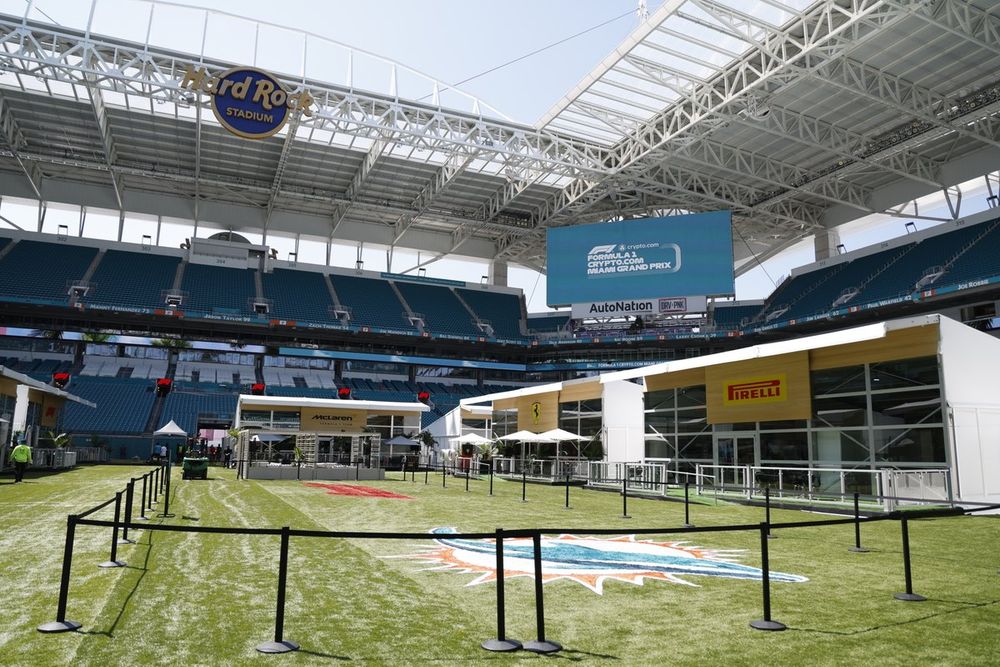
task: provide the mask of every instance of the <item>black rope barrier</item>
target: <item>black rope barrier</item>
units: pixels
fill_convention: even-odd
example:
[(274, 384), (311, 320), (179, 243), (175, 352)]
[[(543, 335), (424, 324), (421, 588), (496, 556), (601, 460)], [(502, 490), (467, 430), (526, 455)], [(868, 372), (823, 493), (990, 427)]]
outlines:
[[(765, 490), (765, 508), (767, 521), (756, 524), (740, 524), (695, 527), (689, 523), (688, 487), (685, 483), (685, 525), (681, 527), (647, 528), (550, 529), (546, 528), (506, 530), (499, 528), (494, 532), (448, 533), (448, 539), (495, 539), (497, 567), (497, 639), (482, 642), (483, 648), (493, 651), (511, 651), (522, 647), (521, 643), (506, 638), (503, 553), (505, 539), (531, 538), (532, 546), (537, 639), (523, 644), (523, 649), (540, 653), (549, 653), (561, 650), (561, 645), (547, 638), (545, 633), (542, 558), (542, 535), (659, 535), (683, 533), (758, 531), (760, 535), (763, 619), (751, 621), (751, 627), (762, 630), (784, 630), (785, 626), (771, 617), (768, 537), (773, 527), (785, 529), (855, 524), (855, 546), (860, 546), (860, 523), (899, 520), (901, 525), (906, 593), (894, 594), (899, 600), (916, 601), (926, 599), (913, 591), (908, 525), (908, 520), (953, 517), (1000, 508), (1000, 504), (975, 503), (976, 507), (899, 511), (878, 516), (860, 517), (856, 493), (854, 515), (847, 518), (770, 523), (769, 490)], [(244, 535), (275, 535), (281, 537), (274, 640), (256, 646), (261, 653), (279, 653), (299, 649), (298, 644), (283, 637), (290, 537), (317, 538), (409, 540), (440, 540), (444, 534), (313, 530), (282, 528), (262, 528), (147, 524), (143, 528), (154, 531)], [(111, 559), (100, 567), (122, 567), (124, 563), (117, 560), (118, 529), (122, 524), (121, 509), (123, 491), (117, 491), (114, 498), (92, 508), (83, 514), (68, 516), (56, 620), (37, 627), (40, 632), (53, 633), (79, 629), (82, 625), (66, 618), (75, 532), (78, 525), (112, 528)], [(114, 502), (115, 512), (113, 521), (84, 518)], [(134, 490), (134, 478), (128, 482), (124, 523), (126, 532), (132, 520), (129, 500)], [(627, 517), (628, 477), (622, 477), (623, 515)], [(167, 501), (169, 501), (169, 461), (165, 478)], [(566, 506), (569, 506), (569, 474), (566, 478)], [(525, 499), (525, 474), (522, 470), (522, 499)], [(447, 468), (442, 464), (443, 485), (446, 485)], [(467, 489), (470, 475), (467, 467), (465, 471)], [(156, 475), (162, 468), (146, 475)]]

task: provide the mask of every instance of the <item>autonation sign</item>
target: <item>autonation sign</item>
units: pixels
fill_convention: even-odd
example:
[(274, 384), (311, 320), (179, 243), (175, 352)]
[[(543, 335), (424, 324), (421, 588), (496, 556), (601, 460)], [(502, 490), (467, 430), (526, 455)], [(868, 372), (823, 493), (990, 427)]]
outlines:
[(730, 211), (708, 213), (554, 228), (547, 231), (547, 301), (550, 306), (630, 299), (645, 299), (689, 295), (728, 295), (734, 292), (733, 261)]
[(212, 109), (219, 122), (230, 132), (244, 138), (261, 139), (269, 137), (281, 130), (292, 113), (299, 110), (306, 116), (312, 116), (314, 99), (307, 90), (291, 93), (273, 76), (259, 69), (243, 67), (232, 68), (217, 76), (210, 76), (207, 69), (189, 65), (180, 84), (180, 88), (204, 92), (212, 96)]

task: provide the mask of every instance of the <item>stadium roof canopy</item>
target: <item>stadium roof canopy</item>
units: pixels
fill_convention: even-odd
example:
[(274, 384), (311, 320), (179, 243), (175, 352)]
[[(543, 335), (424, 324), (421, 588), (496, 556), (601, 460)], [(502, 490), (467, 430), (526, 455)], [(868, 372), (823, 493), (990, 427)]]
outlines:
[[(244, 140), (225, 131), (209, 110), (209, 97), (179, 88), (187, 65), (205, 66), (213, 73), (256, 63), (267, 47), (262, 35), (281, 28), (179, 3), (99, 0), (85, 23), (65, 28), (37, 15), (0, 15), (0, 194), (193, 220), (216, 229), (364, 242), (503, 260), (543, 269), (545, 227), (619, 218), (729, 208), (734, 212), (737, 271), (819, 231), (878, 211), (919, 218), (908, 202), (943, 189), (956, 218), (961, 204), (955, 184), (992, 173), (1000, 163), (1000, 10), (993, 0), (760, 0), (751, 15), (742, 0), (667, 0), (609, 56), (533, 126), (512, 122), (474, 98), (398, 63), (297, 30), (302, 66), (274, 70), (288, 85), (306, 87), (316, 99), (316, 114), (294, 118), (279, 134), (261, 141)], [(190, 53), (162, 45), (155, 27), (170, 11), (192, 13), (201, 48)], [(95, 19), (112, 8), (120, 16), (137, 12), (146, 33), (130, 40), (99, 33)], [(246, 32), (251, 54), (215, 53), (211, 38), (225, 30)], [(315, 60), (343, 59), (346, 79), (333, 84), (313, 73)], [(354, 79), (363, 59), (367, 71), (383, 69), (387, 90)]]

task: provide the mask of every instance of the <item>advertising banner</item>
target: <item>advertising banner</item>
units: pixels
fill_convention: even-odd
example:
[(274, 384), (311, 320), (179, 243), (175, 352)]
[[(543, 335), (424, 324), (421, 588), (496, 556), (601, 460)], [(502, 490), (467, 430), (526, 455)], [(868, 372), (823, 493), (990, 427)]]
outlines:
[(547, 304), (552, 307), (580, 303), (634, 299), (657, 299), (663, 297), (689, 295), (730, 295), (734, 293), (733, 255), (731, 235), (731, 215), (729, 210), (696, 214), (552, 228), (547, 231)]
[(572, 319), (602, 318), (632, 316), (672, 315), (690, 313), (706, 312), (707, 304), (707, 299), (702, 296), (671, 297), (648, 299), (634, 299), (613, 301), (578, 303), (572, 304)]

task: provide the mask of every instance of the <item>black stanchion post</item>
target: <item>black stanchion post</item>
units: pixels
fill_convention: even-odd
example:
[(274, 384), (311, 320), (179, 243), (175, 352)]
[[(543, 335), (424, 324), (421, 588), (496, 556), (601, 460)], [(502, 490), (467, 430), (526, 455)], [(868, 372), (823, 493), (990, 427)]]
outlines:
[(695, 526), (690, 522), (689, 497), (689, 488), (690, 484), (686, 480), (684, 487), (684, 507), (685, 519), (683, 527), (687, 528), (691, 528)]
[(120, 517), (122, 492), (118, 491), (115, 497), (115, 509), (112, 536), (110, 557), (108, 561), (100, 563), (97, 567), (108, 568), (124, 567), (127, 563), (117, 560), (118, 532)]
[(170, 495), (171, 467), (170, 459), (168, 458), (167, 464), (164, 473), (165, 480), (164, 497), (164, 503), (163, 512), (160, 516), (167, 518), (174, 516), (169, 513)]
[(360, 467), (361, 463), (360, 459), (356, 461), (356, 481), (359, 481), (360, 477)]
[(118, 544), (134, 544), (136, 541), (129, 538), (129, 529), (131, 524), (133, 507), (134, 485), (135, 479), (131, 478), (126, 487), (125, 511), (121, 538)]
[(541, 535), (540, 531), (535, 531), (532, 536), (533, 545), (534, 579), (536, 617), (537, 639), (523, 643), (523, 649), (537, 653), (553, 653), (561, 650), (563, 646), (553, 641), (547, 640), (545, 636), (544, 617), (544, 603), (542, 570)]
[(486, 650), (497, 652), (506, 652), (518, 650), (522, 647), (520, 641), (506, 638), (505, 619), (505, 599), (503, 553), (503, 528), (497, 528), (496, 533), (496, 574), (495, 574), (497, 590), (497, 638), (484, 641), (481, 645)]
[(893, 595), (895, 599), (903, 601), (911, 601), (916, 602), (925, 601), (926, 597), (913, 593), (912, 583), (910, 554), (907, 517), (901, 517), (901, 525), (903, 548), (905, 587), (906, 589), (904, 593), (897, 593)]
[(623, 474), (622, 483), (622, 499), (623, 505), (622, 514), (622, 518), (625, 519), (631, 518), (627, 510), (628, 493), (627, 484), (627, 471)]
[(769, 487), (765, 487), (765, 523), (768, 527), (767, 539), (774, 539), (775, 536), (770, 532), (771, 517), (770, 516), (770, 491)]
[(465, 473), (465, 492), (468, 493), (469, 491), (469, 480), (470, 472), (469, 468), (466, 468)]
[(760, 536), (762, 555), (761, 573), (762, 581), (764, 619), (751, 621), (750, 626), (755, 629), (769, 631), (778, 631), (785, 630), (786, 626), (782, 623), (772, 620), (771, 615), (770, 594), (768, 540), (770, 532), (768, 522), (760, 523)]
[(860, 517), (859, 506), (859, 493), (855, 492), (854, 495), (854, 521), (855, 545), (848, 550), (859, 553), (868, 552), (869, 550), (863, 547), (861, 543)]
[(263, 653), (283, 653), (299, 650), (299, 644), (283, 638), (283, 628), (289, 544), (290, 528), (286, 526), (281, 529), (281, 540), (279, 562), (279, 572), (275, 624), (274, 641), (265, 642), (257, 646), (256, 650)]
[(65, 619), (67, 605), (76, 525), (78, 519), (76, 515), (68, 515), (67, 520), (67, 527), (57, 612), (55, 621), (45, 623), (37, 626), (37, 630), (44, 633), (55, 633), (75, 630), (81, 627), (81, 623)]
[(442, 488), (446, 488), (446, 464), (442, 462)]
[(566, 476), (565, 489), (565, 509), (570, 509), (570, 475), (568, 472)]
[(425, 484), (426, 486), (429, 482), (429, 471), (430, 465), (428, 464), (425, 468)]
[(522, 467), (522, 502), (526, 502), (526, 470)]
[(489, 495), (493, 497), (493, 481), (494, 471), (492, 462), (490, 463), (489, 478)]
[(146, 521), (148, 520), (145, 514), (147, 502), (147, 479), (148, 475), (143, 475), (142, 480), (141, 502), (140, 507), (140, 516), (135, 519), (141, 521)]

